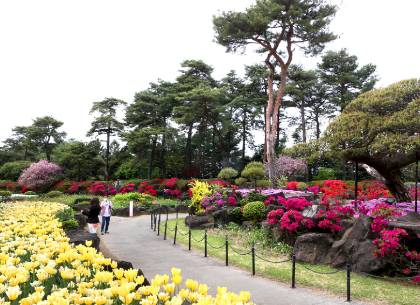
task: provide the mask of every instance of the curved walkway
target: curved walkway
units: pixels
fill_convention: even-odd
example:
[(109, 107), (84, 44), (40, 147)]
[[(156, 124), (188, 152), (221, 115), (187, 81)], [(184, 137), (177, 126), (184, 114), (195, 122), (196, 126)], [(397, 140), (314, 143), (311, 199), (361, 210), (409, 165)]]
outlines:
[[(209, 257), (205, 258), (203, 254), (199, 254), (193, 251), (188, 251), (188, 248), (178, 245), (174, 245), (171, 239), (163, 241), (163, 236), (158, 236), (151, 228), (150, 215), (111, 223), (109, 228), (110, 234), (102, 235), (101, 240), (110, 251), (122, 260), (131, 262), (136, 269), (141, 269), (149, 281), (157, 274), (171, 274), (171, 267), (181, 268), (181, 275), (184, 281), (189, 278), (197, 281), (201, 284), (206, 284), (210, 287), (209, 294), (216, 296), (218, 286), (222, 287), (226, 286), (229, 291), (237, 293), (241, 291), (249, 291), (253, 302), (258, 305), (321, 304), (350, 304), (343, 299), (332, 298), (301, 289), (292, 289), (287, 285), (268, 280), (258, 276), (252, 276), (250, 273), (224, 264)], [(351, 304), (362, 304), (352, 300)], [(171, 220), (176, 215), (170, 215)]]

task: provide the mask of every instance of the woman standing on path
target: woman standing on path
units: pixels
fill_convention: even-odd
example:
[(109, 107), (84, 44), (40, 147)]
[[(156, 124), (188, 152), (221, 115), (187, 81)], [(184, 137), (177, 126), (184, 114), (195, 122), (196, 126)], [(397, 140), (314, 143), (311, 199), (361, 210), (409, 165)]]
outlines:
[(111, 215), (111, 210), (113, 207), (112, 202), (108, 200), (108, 196), (106, 195), (105, 194), (104, 199), (101, 204), (101, 212), (102, 220), (101, 231), (101, 235), (105, 234), (104, 233), (104, 226), (105, 228), (105, 233), (109, 234), (109, 233), (108, 229)]
[(93, 226), (95, 228), (89, 228), (89, 230), (92, 234), (93, 229), (95, 229), (95, 232), (99, 222), (98, 214), (99, 215), (101, 211), (101, 208), (99, 204), (99, 199), (96, 197), (94, 197), (90, 202), (91, 208), (89, 211), (85, 211), (81, 210), (81, 213), (87, 216), (88, 216), (88, 218), (87, 222), (89, 227)]

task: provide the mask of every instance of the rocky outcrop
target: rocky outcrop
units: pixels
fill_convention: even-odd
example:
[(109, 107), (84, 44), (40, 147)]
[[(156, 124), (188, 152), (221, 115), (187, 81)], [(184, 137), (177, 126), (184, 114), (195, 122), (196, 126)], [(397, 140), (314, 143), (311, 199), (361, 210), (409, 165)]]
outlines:
[(97, 249), (95, 250), (100, 251), (100, 240), (99, 236), (95, 233), (90, 233), (86, 231), (82, 230), (70, 230), (66, 231), (66, 236), (70, 239), (69, 243), (75, 244), (73, 245), (76, 246), (80, 244), (85, 245), (86, 245), (86, 241), (92, 241), (92, 243), (91, 247)]
[(403, 241), (407, 247), (411, 250), (415, 250), (420, 252), (420, 243), (418, 238), (420, 235), (420, 214), (413, 212), (407, 212), (407, 215), (400, 217), (395, 221), (390, 221), (388, 225), (388, 230), (397, 229), (403, 229), (409, 234), (403, 237)]
[(86, 211), (90, 210), (91, 206), (90, 204), (81, 204), (77, 205), (72, 205), (71, 208), (75, 211), (81, 212), (79, 211), (84, 210)]
[(233, 206), (228, 208), (222, 208), (222, 209), (215, 212), (213, 214), (214, 223), (217, 225), (224, 226), (229, 225), (230, 221), (231, 222), (239, 224), (242, 222), (242, 219), (237, 217), (229, 213), (234, 210)]
[(332, 246), (335, 241), (330, 233), (307, 233), (299, 236), (296, 241), (294, 249), (295, 249), (296, 260), (299, 262), (305, 262), (314, 265), (329, 264), (331, 259), (328, 254)]
[(205, 229), (207, 224), (212, 223), (213, 223), (214, 226), (214, 223), (211, 215), (206, 215), (204, 216), (187, 216), (184, 221), (185, 225), (191, 229)]
[(76, 215), (75, 213), (73, 217), (78, 223), (79, 230), (80, 229), (84, 229), (87, 224), (87, 216), (84, 215), (80, 213), (76, 213)]
[(341, 240), (334, 242), (329, 253), (331, 263), (331, 267), (336, 268), (343, 268), (346, 266), (347, 256), (349, 256), (351, 265), (354, 270), (369, 273), (377, 272), (383, 270), (387, 265), (386, 259), (374, 257), (373, 252), (376, 248), (373, 243), (373, 240), (379, 237), (379, 233), (373, 233), (371, 229), (371, 225), (373, 221), (373, 218), (361, 214), (360, 216), (351, 228), (346, 231)]
[(285, 200), (292, 198), (297, 198), (304, 197), (309, 202), (311, 202), (315, 200), (315, 195), (312, 193), (289, 193), (285, 194)]

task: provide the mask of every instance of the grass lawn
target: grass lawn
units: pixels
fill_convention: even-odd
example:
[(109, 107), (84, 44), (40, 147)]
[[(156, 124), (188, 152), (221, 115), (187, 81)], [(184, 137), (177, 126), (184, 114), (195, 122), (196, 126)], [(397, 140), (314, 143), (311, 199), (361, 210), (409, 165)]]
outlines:
[[(417, 285), (411, 280), (400, 281), (384, 280), (362, 277), (351, 272), (351, 299), (373, 304), (411, 304), (416, 305), (420, 304), (420, 285)], [(328, 294), (333, 297), (337, 297), (346, 298), (347, 280), (347, 276), (346, 271), (333, 274), (325, 275), (318, 274), (310, 271), (296, 263), (296, 287), (304, 288), (315, 291)], [(279, 264), (266, 262), (256, 257), (256, 274), (283, 283), (291, 285), (292, 275), (292, 261)], [(252, 262), (251, 255), (238, 255), (229, 247), (229, 264), (248, 271), (252, 273)], [(168, 228), (174, 229), (177, 222), (179, 231), (176, 242), (188, 246), (188, 228), (184, 225), (183, 219), (175, 220), (168, 221)], [(226, 238), (218, 229), (209, 230), (207, 237), (208, 243), (215, 247), (219, 247), (225, 244)], [(208, 256), (212, 257), (224, 262), (226, 256), (225, 247), (218, 249), (214, 249), (208, 245)], [(266, 260), (277, 261), (289, 259), (291, 257), (279, 255), (277, 256), (260, 254), (262, 250), (257, 247), (255, 253)], [(305, 266), (318, 272), (328, 273), (338, 270), (323, 266), (313, 266), (306, 264)], [(250, 248), (248, 246), (246, 251), (239, 247), (232, 236), (228, 241), (236, 251), (240, 253), (246, 253)], [(192, 238), (192, 248), (200, 251), (204, 254), (204, 241), (197, 242)], [(196, 240), (201, 240), (204, 236), (204, 230), (192, 230), (192, 234)], [(164, 222), (161, 222), (161, 228), (162, 242), (172, 242), (163, 240), (164, 228)], [(167, 229), (167, 236), (173, 238), (175, 233)], [(182, 236), (180, 233), (187, 234)]]

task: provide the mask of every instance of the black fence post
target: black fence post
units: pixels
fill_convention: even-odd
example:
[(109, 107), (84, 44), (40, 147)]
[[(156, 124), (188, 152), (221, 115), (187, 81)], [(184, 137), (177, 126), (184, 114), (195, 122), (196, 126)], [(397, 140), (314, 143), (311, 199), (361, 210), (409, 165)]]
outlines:
[(254, 277), (255, 275), (255, 252), (254, 241), (252, 241), (252, 271)]
[(294, 289), (295, 287), (295, 268), (296, 270), (295, 266), (296, 262), (295, 250), (293, 250), (292, 263), (292, 287), (290, 288)]
[(176, 243), (177, 229), (177, 224), (176, 222), (174, 237), (174, 246)]
[(189, 250), (191, 250), (191, 229), (189, 229)]
[(154, 218), (154, 231), (156, 231), (156, 227), (157, 215), (155, 215)]
[(167, 222), (165, 222), (165, 227), (164, 236), (164, 240), (166, 240), (167, 230)]
[(178, 219), (178, 206), (176, 206), (175, 210), (176, 208), (176, 219)]
[(157, 234), (159, 237), (160, 233), (160, 218), (158, 221), (158, 232)]
[(228, 235), (226, 235), (226, 266), (228, 266)]
[(351, 278), (350, 275), (351, 269), (349, 256), (347, 256), (347, 302), (350, 302), (351, 301), (350, 294), (350, 282)]
[(168, 207), (167, 205), (167, 219), (165, 220), (169, 220), (168, 219), (169, 205)]
[(205, 237), (204, 235), (205, 241), (205, 257), (207, 257), (207, 231), (205, 228)]
[(415, 190), (415, 211), (417, 214), (418, 203), (417, 205), (418, 193), (418, 152), (416, 152), (416, 179), (415, 183), (416, 181)]
[(159, 224), (161, 220), (161, 210), (162, 206), (160, 206), (159, 209), (159, 222), (158, 220)]
[(151, 229), (153, 229), (153, 211), (154, 210), (150, 209), (151, 221)]

